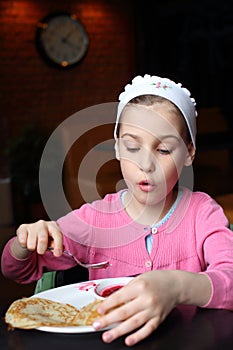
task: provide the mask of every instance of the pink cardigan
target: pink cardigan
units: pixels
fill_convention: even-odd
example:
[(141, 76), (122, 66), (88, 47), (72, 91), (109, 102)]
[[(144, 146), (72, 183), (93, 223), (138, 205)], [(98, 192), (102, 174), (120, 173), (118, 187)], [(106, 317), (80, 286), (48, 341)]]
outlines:
[[(90, 270), (90, 279), (124, 276), (133, 276), (147, 271), (159, 269), (176, 269), (207, 274), (212, 284), (212, 295), (205, 307), (233, 309), (233, 233), (228, 227), (228, 222), (221, 207), (210, 197), (206, 194), (201, 192), (192, 192), (186, 189), (183, 193), (178, 205), (170, 218), (161, 224), (153, 235), (153, 246), (150, 255), (146, 249), (145, 238), (151, 231), (150, 227), (132, 221), (125, 211), (120, 197), (121, 192), (107, 195), (103, 200), (99, 200), (92, 203), (83, 205), (80, 209), (71, 212), (57, 221), (64, 235), (64, 247), (84, 262), (95, 262), (109, 260), (111, 266), (106, 269), (96, 270)], [(55, 259), (49, 251), (42, 256), (32, 253), (27, 259), (19, 260), (12, 257), (9, 247), (10, 241), (5, 246), (2, 256), (2, 271), (5, 276), (20, 283), (28, 283), (39, 279), (45, 271), (68, 269), (75, 265), (73, 259), (65, 255)]]

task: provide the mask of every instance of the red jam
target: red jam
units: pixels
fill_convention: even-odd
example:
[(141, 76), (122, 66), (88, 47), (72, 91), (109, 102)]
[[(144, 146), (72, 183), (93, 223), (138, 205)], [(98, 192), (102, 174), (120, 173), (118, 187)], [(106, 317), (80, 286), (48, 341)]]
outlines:
[(106, 288), (101, 292), (101, 296), (104, 297), (106, 297), (110, 295), (116, 291), (123, 287), (123, 285), (113, 285), (115, 286), (111, 286)]

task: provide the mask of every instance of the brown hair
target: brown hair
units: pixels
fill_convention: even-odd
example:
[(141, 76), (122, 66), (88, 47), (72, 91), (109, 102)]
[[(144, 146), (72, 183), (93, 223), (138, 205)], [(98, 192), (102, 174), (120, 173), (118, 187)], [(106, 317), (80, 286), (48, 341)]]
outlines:
[[(172, 102), (169, 100), (165, 98), (160, 96), (147, 94), (148, 95), (142, 95), (135, 97), (129, 101), (126, 105), (127, 106), (131, 104), (138, 104), (146, 106), (151, 106), (157, 104), (165, 104), (171, 107), (171, 110), (175, 112), (178, 115), (182, 117), (185, 122), (185, 120), (181, 112), (177, 106)], [(188, 144), (189, 143), (191, 142), (191, 138), (186, 122), (185, 123), (187, 131), (187, 136), (186, 140)], [(120, 119), (119, 122), (117, 129), (117, 136), (119, 136), (119, 131)]]

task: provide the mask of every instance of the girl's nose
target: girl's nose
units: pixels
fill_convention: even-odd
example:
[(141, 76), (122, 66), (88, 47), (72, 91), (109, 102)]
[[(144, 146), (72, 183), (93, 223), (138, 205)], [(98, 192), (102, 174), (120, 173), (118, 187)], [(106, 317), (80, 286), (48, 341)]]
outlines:
[(145, 172), (151, 172), (155, 171), (155, 158), (153, 154), (147, 150), (144, 150), (144, 153), (143, 151), (140, 158), (139, 165), (140, 169)]

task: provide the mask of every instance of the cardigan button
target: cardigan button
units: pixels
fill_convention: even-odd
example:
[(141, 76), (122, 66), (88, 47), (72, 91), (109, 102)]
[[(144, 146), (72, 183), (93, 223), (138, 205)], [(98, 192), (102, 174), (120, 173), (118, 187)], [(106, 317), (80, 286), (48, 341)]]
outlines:
[(152, 263), (149, 259), (147, 262), (146, 260), (145, 266), (147, 267), (151, 267), (152, 265)]
[(158, 230), (157, 227), (152, 227), (152, 231), (151, 229), (152, 234), (157, 234)]

